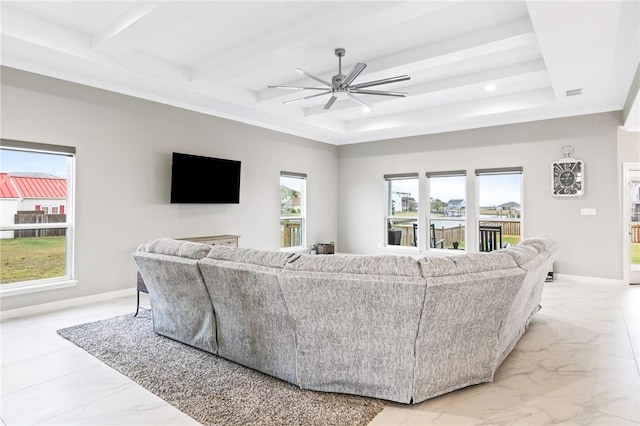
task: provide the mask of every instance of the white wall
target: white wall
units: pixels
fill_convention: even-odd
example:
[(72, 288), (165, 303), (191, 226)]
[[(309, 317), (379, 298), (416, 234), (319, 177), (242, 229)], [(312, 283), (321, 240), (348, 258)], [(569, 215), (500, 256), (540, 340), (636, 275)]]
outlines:
[[(555, 266), (556, 273), (616, 279), (621, 279), (620, 201), (617, 183), (617, 128), (621, 122), (621, 114), (617, 112), (494, 127), (338, 147), (339, 251), (359, 253), (380, 253), (385, 251), (379, 247), (384, 242), (384, 203), (383, 174), (419, 172), (422, 180), (426, 171), (466, 170), (471, 182), (475, 182), (474, 169), (481, 168), (520, 166), (524, 168), (523, 176), (524, 238), (546, 233), (559, 242), (560, 249)], [(561, 157), (561, 147), (571, 145), (575, 150), (574, 157), (585, 162), (586, 195), (580, 198), (560, 199), (551, 196), (551, 163)], [(597, 216), (581, 216), (581, 208), (597, 208)], [(421, 193), (420, 205), (424, 208), (426, 194)], [(468, 199), (468, 206), (475, 206), (475, 200)]]
[[(75, 237), (77, 287), (2, 298), (2, 310), (135, 287), (135, 268), (131, 254), (140, 243), (159, 237), (187, 237), (218, 234), (240, 234), (240, 246), (263, 249), (279, 249), (279, 174), (281, 170), (307, 173), (308, 242), (337, 240), (337, 147), (330, 145), (176, 108), (7, 68), (2, 68), (2, 138), (71, 146), (76, 146), (76, 228)], [(171, 155), (173, 151), (242, 161), (240, 205), (173, 205), (169, 203)], [(200, 182), (201, 185), (215, 185), (217, 182)]]
[[(15, 216), (17, 212), (18, 208), (17, 207), (18, 203), (18, 199), (0, 199), (0, 224), (14, 224)], [(0, 231), (0, 238), (14, 238), (14, 231)]]
[(625, 162), (640, 162), (640, 132), (636, 131), (627, 131), (622, 128), (618, 128), (618, 159), (620, 163)]

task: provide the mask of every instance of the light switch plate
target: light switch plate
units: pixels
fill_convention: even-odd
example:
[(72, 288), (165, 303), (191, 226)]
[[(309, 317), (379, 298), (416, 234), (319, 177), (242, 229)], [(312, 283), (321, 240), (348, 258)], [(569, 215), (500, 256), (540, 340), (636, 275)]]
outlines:
[(581, 215), (586, 216), (595, 216), (596, 214), (596, 209), (594, 208), (582, 208), (581, 211)]

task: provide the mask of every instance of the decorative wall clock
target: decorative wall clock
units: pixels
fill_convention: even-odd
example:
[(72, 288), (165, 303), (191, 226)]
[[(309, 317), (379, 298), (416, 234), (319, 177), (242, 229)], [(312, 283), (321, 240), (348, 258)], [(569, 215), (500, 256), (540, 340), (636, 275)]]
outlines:
[(552, 163), (552, 193), (554, 197), (579, 197), (584, 195), (584, 163), (571, 157), (573, 153), (573, 148), (569, 146), (562, 147), (563, 158)]

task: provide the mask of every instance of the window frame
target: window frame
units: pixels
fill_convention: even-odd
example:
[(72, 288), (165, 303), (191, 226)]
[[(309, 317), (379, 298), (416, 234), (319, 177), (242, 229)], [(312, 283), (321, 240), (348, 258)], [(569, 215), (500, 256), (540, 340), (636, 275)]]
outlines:
[(468, 191), (468, 187), (467, 170), (452, 170), (448, 171), (428, 172), (425, 174), (427, 182), (426, 183), (426, 200), (428, 200), (428, 205), (426, 209), (426, 219), (427, 241), (429, 242), (426, 246), (426, 250), (435, 252), (449, 250), (446, 246), (442, 248), (435, 247), (431, 247), (431, 234), (430, 229), (432, 217), (431, 214), (431, 187), (432, 183), (431, 178), (460, 177), (464, 177), (464, 191), (465, 213), (463, 220), (451, 219), (449, 220), (462, 222), (464, 228), (465, 248), (456, 250), (457, 252), (461, 254), (469, 252), (468, 248), (469, 225)]
[[(479, 251), (480, 225), (481, 222), (519, 222), (520, 240), (521, 242), (524, 238), (524, 224), (525, 214), (524, 191), (524, 168), (521, 166), (515, 166), (511, 167), (504, 167), (480, 169), (475, 169), (476, 187), (476, 198), (475, 213), (476, 217), (475, 224), (475, 228), (474, 232), (478, 240), (475, 245), (476, 251)], [(516, 220), (508, 220), (503, 219), (499, 220), (490, 218), (480, 218), (480, 176), (491, 176), (493, 175), (521, 175), (519, 188), (520, 194), (520, 217)], [(505, 244), (503, 239), (503, 245)]]
[(307, 245), (306, 237), (307, 235), (307, 211), (306, 207), (307, 191), (307, 174), (296, 172), (280, 171), (280, 186), (282, 186), (282, 178), (285, 177), (289, 178), (300, 179), (302, 183), (302, 186), (300, 194), (300, 213), (297, 215), (282, 216), (280, 213), (280, 226), (282, 226), (282, 221), (289, 219), (300, 220), (300, 245), (286, 247), (282, 247), (280, 242), (280, 251), (298, 251), (302, 249), (306, 249)]
[(46, 144), (4, 139), (0, 139), (1, 144), (0, 149), (5, 150), (32, 152), (55, 155), (61, 155), (67, 157), (67, 193), (65, 213), (67, 221), (58, 223), (38, 224), (22, 224), (0, 225), (0, 231), (55, 229), (65, 229), (65, 275), (55, 277), (0, 284), (0, 298), (4, 297), (75, 286), (78, 282), (75, 278), (75, 237), (75, 164), (76, 160), (75, 147)]
[[(384, 174), (385, 206), (383, 239), (385, 249), (396, 250), (404, 250), (419, 251), (420, 241), (420, 208), (420, 174), (418, 172), (414, 173)], [(389, 220), (399, 218), (392, 213), (391, 182), (394, 180), (407, 180), (410, 179), (415, 179), (418, 186), (417, 195), (418, 210), (416, 212), (417, 214), (415, 220), (417, 224), (417, 239), (418, 243), (416, 246), (408, 245), (395, 245), (389, 244)]]

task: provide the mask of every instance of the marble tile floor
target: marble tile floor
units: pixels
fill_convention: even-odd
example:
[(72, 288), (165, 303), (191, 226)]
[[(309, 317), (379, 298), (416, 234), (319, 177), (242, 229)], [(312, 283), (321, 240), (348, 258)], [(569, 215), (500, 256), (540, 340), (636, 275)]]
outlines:
[[(513, 352), (500, 367), (493, 382), (469, 387), (411, 406), (390, 402), (369, 426), (406, 425), (542, 425), (549, 424), (614, 426), (640, 424), (640, 286), (626, 286), (604, 283), (558, 281), (546, 284), (541, 310)], [(89, 304), (3, 321), (0, 325), (2, 368), (0, 388), (0, 417), (3, 425), (189, 425), (197, 422), (56, 334), (59, 328), (133, 312), (136, 296)]]

